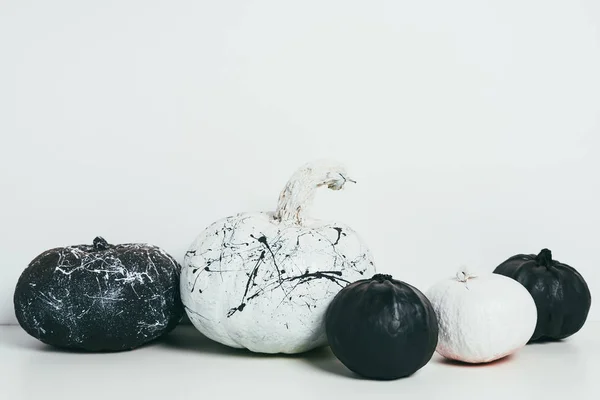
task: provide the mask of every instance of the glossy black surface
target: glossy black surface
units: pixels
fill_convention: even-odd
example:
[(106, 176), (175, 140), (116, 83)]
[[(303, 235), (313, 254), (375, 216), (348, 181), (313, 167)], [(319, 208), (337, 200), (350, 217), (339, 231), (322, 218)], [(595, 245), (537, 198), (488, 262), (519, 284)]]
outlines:
[(347, 368), (366, 378), (385, 380), (395, 379), (411, 375), (429, 362), (436, 348), (438, 339), (438, 326), (434, 310), (426, 297), (416, 288), (406, 283), (393, 279), (388, 275), (377, 274), (372, 278), (355, 282), (347, 286), (337, 294), (328, 308), (326, 315), (326, 330), (329, 343), (333, 353)]
[(543, 249), (538, 255), (532, 254), (521, 254), (511, 257), (498, 266), (494, 272), (514, 279), (522, 284), (530, 292), (536, 304), (538, 314), (537, 325), (530, 341), (562, 339), (572, 335), (581, 329), (587, 318), (591, 304), (591, 296), (588, 286), (582, 276), (572, 267), (552, 259), (552, 255), (549, 249)]
[(90, 351), (116, 351), (132, 349), (150, 341), (172, 330), (182, 318), (183, 310), (179, 294), (179, 279), (180, 267), (174, 259), (157, 247), (144, 244), (111, 245), (98, 236), (92, 245), (81, 245), (51, 249), (37, 256), (22, 273), (15, 288), (14, 305), (18, 322), (27, 333), (45, 343), (58, 347)]

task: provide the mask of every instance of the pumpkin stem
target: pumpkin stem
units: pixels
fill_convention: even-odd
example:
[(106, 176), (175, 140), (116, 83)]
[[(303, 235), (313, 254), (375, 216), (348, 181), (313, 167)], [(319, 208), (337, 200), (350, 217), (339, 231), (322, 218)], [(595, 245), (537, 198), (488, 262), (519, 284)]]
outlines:
[(473, 272), (469, 270), (466, 266), (462, 266), (456, 274), (456, 279), (460, 282), (466, 282), (470, 279), (477, 277), (477, 275)]
[(376, 281), (380, 283), (382, 283), (387, 280), (387, 281), (391, 281), (393, 279), (391, 275), (387, 274), (383, 274), (377, 273), (371, 279)]
[(535, 261), (536, 261), (538, 265), (546, 267), (551, 266), (552, 262), (552, 254), (550, 250), (545, 248), (540, 251), (540, 253), (536, 256)]
[(332, 190), (341, 190), (347, 182), (357, 183), (348, 177), (344, 167), (337, 163), (323, 160), (307, 164), (298, 169), (291, 177), (283, 189), (280, 193), (276, 210), (274, 216), (274, 220), (302, 225), (304, 221), (308, 219), (308, 213), (314, 199), (317, 189), (324, 186)]
[(109, 246), (107, 241), (103, 238), (99, 236), (93, 240), (93, 246), (94, 250), (98, 251), (102, 250), (106, 250)]

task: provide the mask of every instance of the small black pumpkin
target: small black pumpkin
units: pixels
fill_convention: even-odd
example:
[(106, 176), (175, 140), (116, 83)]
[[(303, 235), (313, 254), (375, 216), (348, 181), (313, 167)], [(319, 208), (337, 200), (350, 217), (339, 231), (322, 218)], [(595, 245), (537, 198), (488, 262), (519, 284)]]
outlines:
[(591, 295), (587, 284), (579, 272), (572, 267), (552, 259), (552, 254), (550, 250), (544, 248), (538, 255), (532, 254), (521, 254), (511, 257), (499, 265), (494, 272), (511, 278), (519, 282), (530, 292), (536, 304), (537, 310), (537, 325), (529, 342), (541, 340), (557, 340), (565, 338), (574, 334), (580, 330), (586, 321), (591, 304)]
[(391, 275), (377, 274), (371, 278), (357, 281), (345, 287), (334, 298), (326, 311), (326, 332), (330, 347), (335, 356), (349, 369), (357, 374), (370, 379), (389, 380), (409, 376), (427, 364), (435, 351), (438, 340), (438, 325), (434, 309), (424, 294), (414, 287), (404, 282), (392, 279)]
[(55, 248), (44, 252), (35, 258), (22, 273), (17, 283), (14, 294), (14, 306), (17, 319), (21, 327), (29, 334), (44, 343), (58, 347), (90, 351), (116, 351), (133, 349), (171, 331), (182, 318), (183, 310), (179, 294), (180, 266), (172, 257), (158, 247), (145, 244), (108, 244), (102, 237), (96, 237), (92, 245), (79, 245)]

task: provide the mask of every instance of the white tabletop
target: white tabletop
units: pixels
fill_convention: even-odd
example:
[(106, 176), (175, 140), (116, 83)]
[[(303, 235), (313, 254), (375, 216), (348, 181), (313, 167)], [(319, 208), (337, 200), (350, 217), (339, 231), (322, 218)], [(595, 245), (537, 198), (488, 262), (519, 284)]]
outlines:
[(61, 351), (45, 345), (30, 337), (18, 326), (0, 326), (0, 399), (12, 400), (29, 399), (60, 400), (129, 399), (135, 400), (170, 399), (218, 400), (225, 399), (361, 399), (545, 399), (600, 399), (600, 322), (589, 322), (579, 333), (561, 342), (529, 345), (514, 355), (497, 362), (482, 366), (472, 366), (448, 362), (436, 354), (429, 364), (408, 378), (384, 382), (359, 379), (345, 369), (327, 348), (296, 356), (265, 356), (227, 348), (202, 337), (192, 326), (181, 326), (162, 340), (133, 351), (107, 354), (87, 354)]

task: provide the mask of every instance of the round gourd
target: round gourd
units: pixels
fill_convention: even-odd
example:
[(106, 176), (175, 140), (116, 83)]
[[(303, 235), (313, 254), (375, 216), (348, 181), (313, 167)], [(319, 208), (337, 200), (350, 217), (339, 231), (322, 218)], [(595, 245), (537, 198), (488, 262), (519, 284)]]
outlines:
[(524, 287), (513, 280), (504, 276), (490, 273), (479, 276), (463, 269), (457, 273), (456, 277), (443, 280), (431, 287), (426, 294), (433, 306), (439, 323), (439, 339), (436, 352), (447, 358), (469, 363), (484, 363), (499, 359), (515, 352), (526, 344), (534, 330), (537, 316), (535, 304), (531, 296)]
[(14, 294), (14, 308), (19, 325), (30, 335), (49, 345), (87, 351), (111, 351), (130, 350), (159, 337), (172, 330), (183, 317), (183, 309), (179, 294), (179, 279), (180, 267), (174, 259), (158, 247), (145, 244), (108, 244), (102, 237), (96, 237), (91, 245), (78, 245), (56, 248), (43, 252), (32, 261), (22, 273), (17, 283)]
[(188, 317), (196, 328), (207, 337), (228, 346), (264, 353), (300, 353), (326, 344), (324, 317), (327, 305), (340, 289), (365, 275), (373, 275), (375, 268), (371, 254), (359, 236), (348, 226), (342, 223), (310, 219), (306, 213), (318, 187), (340, 190), (350, 180), (342, 166), (334, 163), (320, 162), (303, 166), (291, 178), (280, 194), (276, 212), (245, 212), (216, 221), (203, 231), (191, 245), (185, 256), (181, 277), (181, 295)]
[(532, 254), (527, 255), (521, 254), (511, 257), (498, 266), (493, 272), (512, 278), (522, 284), (532, 296), (537, 307), (537, 324), (530, 341), (562, 339), (572, 335), (580, 330), (586, 321), (591, 304), (591, 295), (587, 284), (579, 272), (570, 266), (552, 259), (552, 254), (550, 250), (544, 248), (538, 255)]
[(390, 275), (376, 274), (371, 278), (357, 281), (341, 290), (335, 297), (328, 308), (326, 315), (326, 331), (330, 347), (335, 356), (350, 370), (364, 377), (372, 379), (387, 380), (409, 376), (427, 364), (435, 351), (438, 338), (438, 326), (434, 310), (428, 299), (416, 288), (404, 282), (392, 279)]

